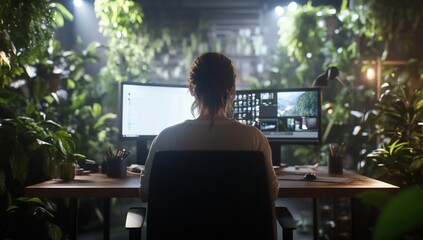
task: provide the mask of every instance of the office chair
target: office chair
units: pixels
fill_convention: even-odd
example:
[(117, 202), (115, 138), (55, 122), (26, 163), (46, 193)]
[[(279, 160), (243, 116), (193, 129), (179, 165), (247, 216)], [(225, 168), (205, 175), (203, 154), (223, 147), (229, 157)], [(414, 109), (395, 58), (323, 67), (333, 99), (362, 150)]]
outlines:
[(147, 229), (146, 236), (148, 240), (165, 239), (276, 239), (276, 213), (278, 222), (282, 225), (284, 239), (292, 239), (292, 233), (296, 226), (292, 216), (286, 207), (278, 207), (276, 211), (267, 175), (263, 153), (256, 151), (223, 151), (162, 151), (156, 153), (151, 172), (149, 191), (148, 209), (138, 207), (130, 209), (127, 216), (126, 227), (129, 231), (130, 239), (141, 239), (141, 230), (145, 220)]

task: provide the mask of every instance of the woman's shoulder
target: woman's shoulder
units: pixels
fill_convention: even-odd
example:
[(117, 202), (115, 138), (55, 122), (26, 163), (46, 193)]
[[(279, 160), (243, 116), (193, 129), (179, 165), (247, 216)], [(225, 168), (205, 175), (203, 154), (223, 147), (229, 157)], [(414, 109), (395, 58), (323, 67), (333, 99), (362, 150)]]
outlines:
[(239, 129), (241, 131), (245, 132), (249, 132), (251, 134), (258, 135), (256, 136), (264, 137), (263, 133), (256, 127), (254, 126), (245, 124), (235, 120), (231, 120), (231, 126), (235, 129)]
[(161, 131), (159, 135), (168, 134), (176, 131), (180, 131), (181, 129), (185, 129), (189, 127), (190, 123), (191, 122), (187, 120), (185, 121), (180, 123), (167, 127)]

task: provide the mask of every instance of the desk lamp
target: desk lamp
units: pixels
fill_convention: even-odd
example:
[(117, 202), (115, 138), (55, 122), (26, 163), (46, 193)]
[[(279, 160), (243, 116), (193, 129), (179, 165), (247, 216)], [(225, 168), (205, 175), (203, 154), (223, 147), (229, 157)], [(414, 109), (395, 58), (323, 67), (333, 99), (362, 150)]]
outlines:
[(339, 79), (339, 71), (337, 67), (331, 66), (333, 67), (330, 67), (323, 73), (316, 78), (313, 82), (312, 86), (317, 87), (328, 87), (328, 83), (334, 79), (337, 79), (345, 86), (343, 82)]

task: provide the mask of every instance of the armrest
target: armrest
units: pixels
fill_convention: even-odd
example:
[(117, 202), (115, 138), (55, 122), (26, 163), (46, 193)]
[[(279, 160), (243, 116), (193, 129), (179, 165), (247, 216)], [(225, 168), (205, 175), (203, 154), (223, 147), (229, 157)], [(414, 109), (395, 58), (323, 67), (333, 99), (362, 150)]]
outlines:
[(125, 223), (125, 228), (130, 231), (129, 232), (129, 238), (130, 240), (134, 239), (138, 240), (141, 239), (141, 231), (143, 226), (146, 213), (146, 208), (144, 207), (132, 207), (128, 210)]
[(287, 240), (292, 240), (293, 238), (293, 232), (296, 228), (296, 223), (292, 215), (289, 210), (285, 207), (276, 207), (276, 218), (279, 223), (282, 227), (283, 233), (282, 239)]
[(146, 208), (144, 207), (132, 207), (128, 210), (125, 223), (125, 228), (128, 229), (135, 229), (142, 228), (144, 221), (146, 212)]

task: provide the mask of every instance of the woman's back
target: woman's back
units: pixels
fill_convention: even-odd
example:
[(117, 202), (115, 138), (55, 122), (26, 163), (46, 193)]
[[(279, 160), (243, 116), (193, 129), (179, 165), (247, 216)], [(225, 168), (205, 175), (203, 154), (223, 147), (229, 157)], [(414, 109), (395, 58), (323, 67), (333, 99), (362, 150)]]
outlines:
[(195, 98), (192, 110), (196, 109), (199, 115), (197, 119), (193, 120), (189, 120), (163, 130), (153, 141), (146, 161), (146, 165), (141, 180), (140, 196), (143, 201), (148, 201), (148, 195), (149, 181), (154, 154), (158, 151), (165, 150), (238, 150), (261, 151), (264, 155), (269, 178), (275, 198), (277, 197), (279, 186), (277, 178), (272, 167), (272, 161), (271, 150), (268, 141), (260, 131), (254, 127), (245, 125), (229, 119), (226, 116), (227, 109), (231, 106), (232, 99), (235, 93), (235, 88), (236, 72), (231, 60), (222, 54), (218, 53), (205, 53), (197, 58), (192, 64), (190, 73), (188, 79), (189, 88), (191, 93)]
[(209, 130), (210, 120), (188, 120), (180, 124), (168, 128), (163, 131), (156, 140), (154, 145), (152, 151), (165, 150), (256, 150), (265, 151), (268, 143), (261, 132), (254, 127), (245, 125), (233, 120), (224, 119), (226, 120), (216, 120), (212, 128)]

